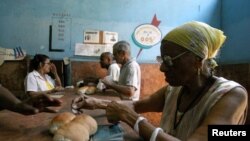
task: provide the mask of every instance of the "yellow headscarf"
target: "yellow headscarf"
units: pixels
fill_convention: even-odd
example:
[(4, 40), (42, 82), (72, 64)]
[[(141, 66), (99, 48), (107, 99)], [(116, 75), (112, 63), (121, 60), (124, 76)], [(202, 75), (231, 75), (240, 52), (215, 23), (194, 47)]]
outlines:
[(169, 41), (177, 44), (189, 50), (200, 57), (204, 59), (207, 59), (212, 60), (212, 63), (216, 63), (211, 65), (213, 66), (217, 63), (213, 60), (217, 54), (220, 48), (224, 42), (226, 38), (226, 37), (221, 30), (212, 27), (207, 24), (201, 22), (193, 21), (187, 23), (172, 30), (162, 39), (168, 41)]

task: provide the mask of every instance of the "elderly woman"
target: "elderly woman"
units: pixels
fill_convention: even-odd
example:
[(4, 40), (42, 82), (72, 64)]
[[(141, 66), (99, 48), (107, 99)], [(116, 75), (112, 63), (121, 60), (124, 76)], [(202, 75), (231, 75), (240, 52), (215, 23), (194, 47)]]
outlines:
[[(213, 60), (226, 38), (223, 34), (223, 32), (204, 23), (193, 21), (178, 27), (169, 32), (163, 39), (161, 43), (161, 55), (162, 61), (160, 69), (165, 75), (169, 85), (162, 88), (149, 97), (132, 103), (103, 101), (98, 99), (82, 98), (74, 99), (72, 106), (75, 109), (95, 107), (106, 108), (107, 115), (110, 122), (116, 122), (120, 120), (125, 122), (135, 129), (144, 140), (156, 141), (175, 140), (200, 140), (205, 141), (208, 137), (208, 125), (221, 124), (244, 124), (246, 118), (247, 104), (247, 92), (241, 85), (233, 81), (227, 80), (221, 77), (215, 77), (212, 72), (217, 63)], [(160, 124), (160, 128), (156, 128), (137, 113), (143, 113), (145, 112), (162, 112), (162, 116)]]
[[(25, 85), (26, 91), (29, 95), (33, 96), (39, 94), (48, 94), (63, 90), (59, 76), (58, 77), (56, 66), (52, 63), (50, 61), (49, 57), (45, 55), (41, 54), (36, 54), (32, 60), (31, 61), (31, 65), (33, 69), (33, 71), (28, 74), (25, 80)], [(54, 75), (55, 79), (53, 79), (47, 74), (51, 71)]]

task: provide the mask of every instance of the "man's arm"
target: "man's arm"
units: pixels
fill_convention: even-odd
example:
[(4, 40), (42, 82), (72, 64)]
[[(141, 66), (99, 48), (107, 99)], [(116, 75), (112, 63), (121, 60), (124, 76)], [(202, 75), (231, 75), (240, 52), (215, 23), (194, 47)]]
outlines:
[(140, 89), (140, 83), (141, 79), (140, 72), (140, 68), (135, 65), (136, 64), (132, 64), (126, 68), (126, 74), (120, 75), (119, 81), (120, 80), (118, 84), (116, 83), (112, 80), (107, 77), (106, 77), (101, 81), (109, 88), (111, 88), (115, 90), (119, 93), (127, 97), (130, 97), (134, 95), (137, 89)]
[(58, 112), (47, 108), (49, 106), (59, 106), (61, 105), (61, 101), (48, 97), (50, 96), (42, 95), (42, 94), (28, 99), (24, 101), (21, 101), (17, 98), (16, 98), (14, 94), (13, 94), (7, 89), (2, 86), (0, 86), (0, 105), (1, 109), (6, 109), (23, 114), (29, 115), (31, 114), (35, 114), (41, 112)]
[(109, 88), (116, 90), (117, 92), (122, 94), (128, 97), (130, 97), (134, 95), (135, 91), (135, 87), (131, 86), (120, 85), (115, 83), (110, 84), (112, 85), (108, 85), (108, 89)]
[(32, 97), (34, 97), (41, 94), (50, 94), (54, 92), (54, 89), (50, 90), (44, 91), (28, 91), (27, 94)]
[(4, 87), (0, 85), (0, 105), (1, 109), (15, 110), (14, 109), (15, 105), (19, 103), (21, 103), (21, 101), (14, 96), (9, 90)]

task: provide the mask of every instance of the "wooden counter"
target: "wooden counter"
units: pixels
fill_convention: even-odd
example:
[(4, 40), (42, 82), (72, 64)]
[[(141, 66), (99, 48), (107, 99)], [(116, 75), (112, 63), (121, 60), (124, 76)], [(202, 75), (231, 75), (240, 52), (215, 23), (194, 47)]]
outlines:
[[(6, 110), (2, 110), (4, 111), (0, 111), (0, 140), (3, 141), (52, 141), (53, 136), (49, 133), (48, 128), (49, 130), (49, 123), (54, 116), (58, 114), (56, 113), (41, 113), (34, 115), (32, 115), (28, 116)], [(84, 110), (84, 113), (88, 114), (95, 118), (98, 124), (98, 125), (102, 125), (109, 124), (105, 115), (105, 110), (101, 110), (100, 109), (96, 110)], [(77, 96), (74, 92), (75, 91), (66, 91), (64, 96), (62, 97), (63, 103), (61, 107), (57, 107), (58, 111), (60, 112), (71, 111), (70, 109), (70, 105), (73, 98)], [(122, 122), (121, 124), (123, 129), (125, 133), (124, 136), (124, 140), (127, 141), (135, 141), (140, 140), (140, 139), (136, 133), (126, 124)], [(120, 99), (117, 97), (97, 95), (95, 95), (92, 96), (105, 99)]]

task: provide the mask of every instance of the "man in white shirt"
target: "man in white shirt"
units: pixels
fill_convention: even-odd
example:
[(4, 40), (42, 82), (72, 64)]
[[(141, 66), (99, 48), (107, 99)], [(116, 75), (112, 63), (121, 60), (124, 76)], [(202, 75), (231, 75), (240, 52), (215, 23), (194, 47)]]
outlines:
[(109, 52), (103, 52), (100, 57), (100, 63), (101, 67), (107, 69), (108, 71), (107, 76), (111, 76), (112, 80), (116, 82), (118, 82), (119, 81), (120, 69), (119, 65), (113, 60), (113, 54)]
[(123, 99), (136, 101), (139, 100), (140, 96), (141, 78), (141, 72), (139, 64), (135, 61), (137, 60), (132, 59), (131, 54), (131, 48), (129, 43), (125, 41), (120, 41), (115, 44), (114, 43), (113, 49), (114, 59), (115, 59), (117, 63), (121, 64), (120, 76), (119, 79), (118, 83), (115, 83), (106, 77), (101, 81), (109, 88), (116, 90)]

